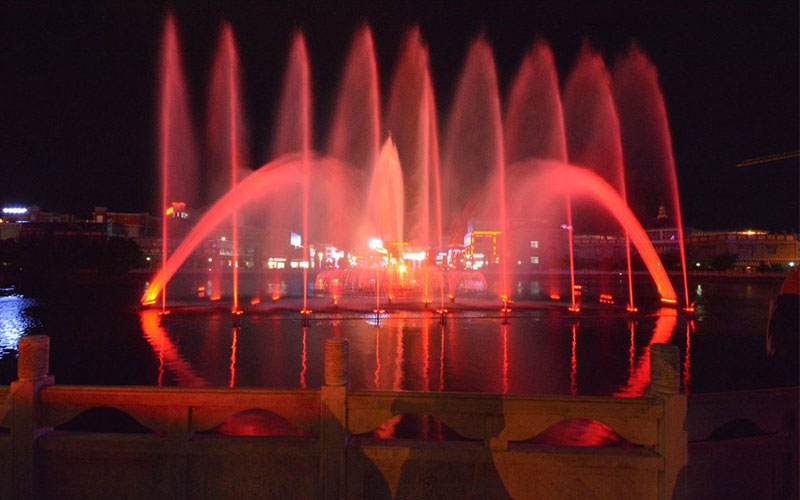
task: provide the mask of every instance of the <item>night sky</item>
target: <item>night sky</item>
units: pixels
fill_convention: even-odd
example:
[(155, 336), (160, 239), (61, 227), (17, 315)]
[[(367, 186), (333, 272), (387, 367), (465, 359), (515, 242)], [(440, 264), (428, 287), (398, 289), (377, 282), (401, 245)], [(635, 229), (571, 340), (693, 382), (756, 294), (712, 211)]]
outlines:
[[(320, 2), (288, 1), (278, 2), (173, 3), (199, 128), (203, 114), (207, 81), (220, 22), (227, 18), (234, 27), (240, 49), (253, 156), (264, 159), (293, 29), (299, 26), (305, 31), (312, 61), (317, 146), (323, 145), (341, 70), (354, 29), (366, 21), (373, 27), (384, 98), (399, 43), (407, 27), (418, 23), (429, 46), (440, 115), (444, 119), (470, 40), (483, 30), (494, 47), (502, 94), (508, 86), (523, 55), (536, 38), (548, 39), (555, 53), (562, 86), (585, 38), (605, 54), (609, 66), (635, 39), (659, 69), (671, 127), (686, 226), (708, 229), (761, 228), (791, 232), (800, 229), (798, 195), (800, 182), (797, 159), (737, 169), (741, 160), (798, 149), (798, 58), (798, 2), (635, 3), (613, 4), (516, 2), (495, 0), (488, 2)], [(74, 3), (54, 2), (7, 2), (0, 4), (0, 203), (39, 204), (43, 209), (87, 216), (95, 205), (105, 205), (113, 211), (145, 211), (154, 207), (156, 178), (155, 94), (159, 44), (167, 4), (143, 2)]]

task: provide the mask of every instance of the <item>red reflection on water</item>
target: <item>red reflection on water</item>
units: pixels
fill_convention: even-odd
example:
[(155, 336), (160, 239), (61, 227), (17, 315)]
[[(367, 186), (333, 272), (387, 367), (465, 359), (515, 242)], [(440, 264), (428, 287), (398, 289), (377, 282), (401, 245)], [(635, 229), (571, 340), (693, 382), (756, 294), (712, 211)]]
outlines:
[(155, 352), (159, 353), (161, 365), (161, 357), (163, 357), (163, 365), (168, 368), (176, 374), (178, 386), (191, 387), (208, 386), (207, 382), (195, 372), (192, 366), (178, 354), (177, 348), (171, 341), (166, 331), (160, 324), (159, 310), (149, 309), (140, 311), (140, 322), (145, 338)]
[(630, 334), (629, 360), (629, 373), (633, 370), (635, 355), (635, 321), (628, 321), (628, 326)]
[(307, 328), (305, 325), (303, 328), (302, 343), (302, 352), (301, 363), (300, 382), (301, 388), (306, 389), (307, 387), (306, 381), (307, 363)]
[(403, 366), (403, 360), (404, 348), (403, 344), (404, 338), (403, 331), (403, 327), (399, 325), (397, 328), (397, 338), (395, 362), (394, 375), (392, 390), (402, 390), (404, 377)]
[(684, 391), (688, 396), (689, 392), (689, 387), (691, 376), (690, 354), (691, 348), (691, 333), (694, 333), (695, 329), (695, 325), (694, 320), (688, 320), (686, 323), (686, 341), (683, 376), (683, 385)]
[(422, 322), (422, 346), (424, 353), (423, 373), (424, 387), (425, 392), (430, 390), (429, 370), (430, 368), (429, 333), (429, 325), (427, 319)]
[(580, 323), (576, 322), (572, 324), (571, 356), (570, 371), (570, 395), (577, 395), (578, 391), (577, 378), (577, 359), (576, 355), (577, 337), (577, 329)]
[(653, 334), (648, 344), (639, 360), (631, 370), (629, 376), (627, 383), (616, 392), (613, 396), (622, 397), (639, 397), (643, 395), (645, 388), (650, 384), (650, 368), (649, 364), (650, 352), (649, 346), (655, 343), (668, 343), (671, 337), (677, 324), (677, 310), (670, 307), (663, 307), (657, 311), (658, 317), (656, 321)]
[(374, 374), (374, 383), (375, 389), (380, 389), (380, 373), (381, 369), (380, 356), (380, 328), (376, 326), (375, 329), (375, 352), (376, 368)]
[(502, 384), (502, 393), (506, 395), (509, 391), (509, 378), (508, 374), (509, 368), (508, 337), (508, 324), (501, 324), (502, 333), (503, 353)]
[(231, 346), (230, 369), (230, 376), (229, 387), (233, 388), (235, 386), (236, 366), (236, 358), (237, 336), (238, 328), (234, 327), (232, 330), (232, 342)]
[(439, 361), (440, 367), (439, 380), (440, 382), (439, 387), (439, 391), (444, 391), (444, 379), (445, 357), (445, 326), (441, 324), (440, 329), (440, 352)]
[(162, 335), (161, 345), (159, 351), (159, 362), (158, 383), (159, 388), (163, 385), (164, 365), (164, 354), (163, 356), (164, 340)]

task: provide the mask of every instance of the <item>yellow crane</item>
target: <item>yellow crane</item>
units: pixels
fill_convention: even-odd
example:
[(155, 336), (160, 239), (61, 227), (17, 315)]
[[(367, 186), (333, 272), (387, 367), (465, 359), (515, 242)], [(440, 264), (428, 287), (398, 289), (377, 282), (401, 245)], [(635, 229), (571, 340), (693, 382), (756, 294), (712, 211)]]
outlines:
[(745, 160), (741, 162), (736, 165), (738, 167), (744, 167), (766, 163), (769, 163), (783, 160), (788, 159), (800, 157), (800, 150), (795, 150), (795, 151), (780, 153), (775, 154), (757, 158)]

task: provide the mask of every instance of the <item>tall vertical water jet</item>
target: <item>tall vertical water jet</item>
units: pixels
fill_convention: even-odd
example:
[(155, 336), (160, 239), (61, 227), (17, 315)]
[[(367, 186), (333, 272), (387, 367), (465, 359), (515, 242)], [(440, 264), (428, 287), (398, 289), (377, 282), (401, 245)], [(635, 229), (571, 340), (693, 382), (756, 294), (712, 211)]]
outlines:
[[(610, 76), (601, 55), (593, 51), (588, 44), (584, 44), (578, 62), (567, 81), (564, 98), (564, 111), (569, 163), (588, 167), (597, 173), (616, 189), (623, 199), (627, 200), (625, 181), (625, 172), (620, 134), (620, 127), (610, 88)], [(625, 233), (625, 241), (628, 281), (629, 309), (634, 310), (629, 234)]]
[[(557, 72), (552, 51), (546, 42), (537, 41), (526, 54), (513, 81), (507, 98), (504, 124), (506, 161), (509, 165), (527, 158), (549, 159), (563, 162), (567, 162), (567, 149), (562, 106)], [(576, 308), (574, 286), (574, 262), (572, 244), (572, 221), (570, 200), (566, 199), (566, 212), (568, 232), (568, 246), (570, 257), (570, 292), (572, 307)], [(553, 257), (555, 253), (555, 242), (550, 241), (542, 245)], [(550, 283), (550, 295), (557, 295), (556, 283)]]
[(378, 76), (372, 33), (368, 26), (364, 26), (355, 33), (339, 87), (334, 116), (329, 133), (328, 152), (335, 157), (359, 168), (364, 172), (369, 172), (377, 160), (380, 148), (380, 104)]
[[(484, 37), (480, 36), (471, 45), (457, 87), (449, 119), (443, 165), (443, 206), (449, 226), (447, 230), (451, 242), (458, 233), (463, 234), (470, 216), (488, 218), (499, 227), (501, 240), (495, 261), (490, 263), (494, 268), (499, 260), (501, 277), (498, 284), (498, 295), (508, 297), (506, 245), (507, 225), (505, 210), (505, 160), (502, 124), (495, 63), (491, 48)], [(489, 199), (481, 199), (485, 193), (489, 193)]]
[[(434, 212), (437, 249), (438, 253), (446, 253), (447, 249), (443, 241), (443, 222), (440, 163), (437, 113), (433, 86), (430, 75), (430, 67), (426, 74), (425, 99), (427, 130), (427, 153), (429, 174), (433, 181), (432, 187), (433, 191), (433, 208)], [(446, 281), (445, 276), (442, 276), (442, 283), (440, 289), (440, 298), (442, 310), (444, 310), (444, 300)], [(454, 290), (448, 289), (450, 296), (454, 298)], [(432, 261), (436, 263), (436, 258)]]
[(378, 236), (385, 242), (404, 242), (403, 235), (404, 205), (402, 171), (398, 155), (398, 151), (390, 137), (385, 142), (381, 150), (379, 158), (373, 170), (367, 196), (366, 213), (370, 226), (370, 234)]
[[(430, 73), (428, 49), (423, 41), (418, 27), (414, 27), (406, 33), (400, 49), (400, 54), (392, 77), (386, 115), (386, 125), (397, 145), (400, 161), (403, 166), (406, 211), (404, 237), (409, 240), (428, 248), (435, 243), (440, 252), (443, 248), (441, 233), (441, 203), (439, 182), (438, 137), (435, 101)], [(432, 286), (430, 272), (424, 268), (424, 294), (427, 301)], [(440, 294), (443, 303), (444, 287), (440, 287)]]
[[(169, 251), (168, 236), (171, 202), (182, 202), (193, 209), (198, 205), (196, 180), (198, 175), (197, 156), (190, 109), (188, 103), (188, 94), (181, 65), (179, 45), (176, 26), (172, 14), (168, 14), (165, 21), (159, 68), (158, 153), (161, 184), (160, 210), (162, 218), (162, 268), (166, 263)], [(162, 312), (166, 312), (166, 286), (162, 291)]]
[[(242, 96), (237, 49), (232, 29), (229, 23), (222, 23), (220, 38), (212, 70), (212, 76), (209, 94), (209, 148), (213, 168), (212, 183), (217, 182), (216, 191), (225, 188), (218, 173), (228, 170), (228, 189), (233, 189), (237, 185), (240, 171), (247, 166)], [(233, 312), (239, 313), (239, 223), (238, 210), (233, 210), (231, 218), (231, 234), (232, 254), (231, 259)]]
[(400, 162), (403, 166), (403, 178), (405, 186), (405, 203), (407, 215), (405, 222), (404, 234), (408, 239), (427, 246), (430, 238), (429, 204), (430, 198), (429, 149), (429, 133), (426, 103), (426, 93), (428, 56), (418, 28), (414, 28), (406, 34), (400, 48), (400, 54), (393, 73), (386, 113), (386, 126), (397, 148)]
[[(307, 316), (308, 306), (309, 234), (309, 196), (311, 180), (310, 168), (312, 143), (311, 134), (311, 125), (312, 107), (310, 65), (304, 36), (301, 31), (296, 31), (293, 39), (277, 118), (272, 150), (273, 158), (288, 153), (300, 153), (302, 165), (302, 194), (301, 199), (303, 260), (306, 264), (303, 269), (303, 311)], [(291, 205), (288, 200), (279, 198), (278, 204), (271, 204), (271, 212), (284, 210)]]
[(627, 173), (627, 182), (630, 192), (636, 194), (629, 202), (631, 208), (640, 220), (647, 220), (657, 214), (661, 206), (669, 207), (676, 231), (677, 243), (682, 271), (685, 306), (690, 307), (687, 278), (683, 228), (678, 185), (669, 124), (657, 70), (637, 45), (633, 44), (625, 56), (619, 59), (614, 67), (612, 75), (612, 89), (620, 122), (624, 157)]

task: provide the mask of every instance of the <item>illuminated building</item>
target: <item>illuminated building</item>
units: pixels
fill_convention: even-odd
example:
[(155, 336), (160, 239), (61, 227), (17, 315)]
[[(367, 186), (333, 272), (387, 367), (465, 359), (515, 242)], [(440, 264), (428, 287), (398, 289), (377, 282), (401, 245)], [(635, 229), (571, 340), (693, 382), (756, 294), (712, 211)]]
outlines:
[(685, 239), (686, 250), (689, 255), (689, 267), (704, 269), (711, 262), (724, 256), (728, 256), (734, 268), (741, 271), (754, 271), (763, 266), (771, 266), (792, 267), (798, 263), (798, 240), (796, 234), (772, 234), (765, 231), (749, 229), (741, 231), (698, 232)]
[[(92, 216), (92, 222), (101, 224), (111, 222), (115, 224), (119, 224), (124, 227), (125, 236), (136, 239), (137, 238), (155, 235), (160, 223), (159, 219), (150, 215), (149, 213), (139, 213), (109, 212), (107, 208), (98, 206), (94, 208)], [(185, 213), (185, 204), (182, 205)]]
[(495, 229), (496, 225), (482, 221), (469, 220), (468, 225), (468, 231), (464, 238), (464, 262), (467, 269), (477, 270), (494, 267), (500, 265), (500, 252), (498, 248), (499, 237), (502, 232)]

